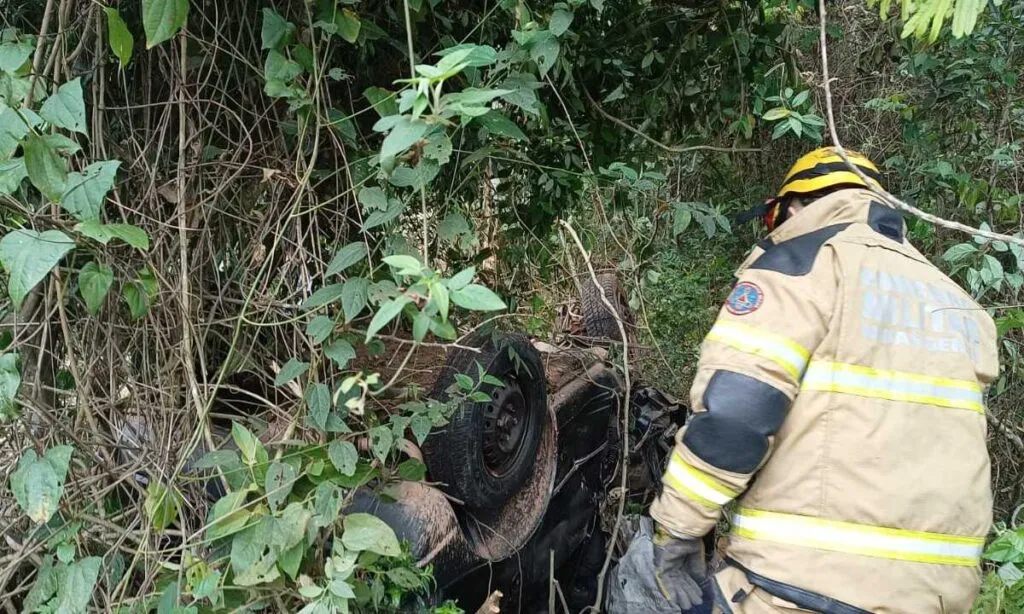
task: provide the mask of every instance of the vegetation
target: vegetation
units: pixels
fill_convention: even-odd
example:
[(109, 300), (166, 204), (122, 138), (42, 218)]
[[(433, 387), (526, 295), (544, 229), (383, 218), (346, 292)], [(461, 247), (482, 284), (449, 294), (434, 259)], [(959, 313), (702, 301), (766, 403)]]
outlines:
[[(341, 514), (358, 488), (424, 478), (425, 467), (408, 452), (487, 379), (480, 370), (459, 376), (447, 404), (423, 396), (431, 375), (418, 358), (487, 326), (519, 327), (550, 341), (586, 264), (558, 220), (577, 229), (594, 265), (618, 270), (641, 322), (639, 376), (646, 382), (685, 397), (697, 349), (756, 230), (730, 224), (732, 215), (771, 194), (792, 159), (827, 139), (815, 3), (802, 0), (710, 3), (627, 0), (397, 0), (330, 0), (245, 2), (14, 0), (0, 20), (0, 261), (4, 294), (0, 365), (0, 528), (0, 595), (20, 611), (212, 612), (260, 609), (309, 612), (388, 611), (430, 594), (432, 569), (419, 567), (386, 524), (367, 514)], [(1020, 175), (1024, 107), (1018, 77), (1024, 5), (973, 0), (848, 1), (829, 11), (830, 70), (839, 134), (882, 165), (890, 191), (938, 216), (1020, 237), (1022, 230)], [(997, 517), (979, 612), (1024, 612), (1022, 387), (1024, 252), (1014, 244), (967, 237), (911, 219), (911, 235), (922, 250), (993, 310), (1000, 327), (1003, 372), (989, 399)], [(423, 600), (423, 610), (460, 611)]]

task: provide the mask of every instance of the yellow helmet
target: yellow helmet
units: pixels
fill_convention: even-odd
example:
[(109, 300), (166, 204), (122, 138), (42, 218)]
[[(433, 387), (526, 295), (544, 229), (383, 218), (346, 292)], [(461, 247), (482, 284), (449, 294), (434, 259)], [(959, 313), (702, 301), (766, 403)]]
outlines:
[[(778, 199), (785, 196), (811, 193), (828, 188), (843, 185), (853, 185), (865, 187), (872, 187), (851, 170), (833, 147), (823, 147), (806, 154), (797, 160), (789, 171), (777, 195)], [(881, 179), (878, 168), (865, 156), (857, 152), (846, 150), (847, 158), (877, 186), (881, 186)]]

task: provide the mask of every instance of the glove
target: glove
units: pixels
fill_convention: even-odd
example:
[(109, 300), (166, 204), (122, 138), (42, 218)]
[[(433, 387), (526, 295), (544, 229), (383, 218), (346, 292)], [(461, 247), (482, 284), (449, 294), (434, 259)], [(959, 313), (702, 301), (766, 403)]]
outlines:
[(700, 582), (706, 578), (706, 568), (703, 541), (699, 538), (691, 538), (683, 539), (674, 537), (658, 525), (653, 540), (653, 550), (656, 584), (663, 596), (684, 611), (701, 604), (703, 600)]

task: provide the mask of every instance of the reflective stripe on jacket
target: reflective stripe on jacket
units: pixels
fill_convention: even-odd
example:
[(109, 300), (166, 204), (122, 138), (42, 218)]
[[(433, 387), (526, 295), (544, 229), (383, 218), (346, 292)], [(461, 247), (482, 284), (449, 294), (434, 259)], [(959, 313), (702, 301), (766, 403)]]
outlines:
[(725, 506), (736, 499), (727, 555), (750, 574), (869, 612), (968, 612), (980, 585), (979, 558), (991, 521), (990, 475), (983, 392), (998, 374), (995, 324), (986, 312), (906, 241), (902, 216), (860, 189), (835, 192), (811, 204), (758, 245), (737, 272), (737, 283), (705, 341), (691, 394), (693, 416), (679, 435), (663, 480), (665, 489), (651, 509), (654, 519), (674, 534), (698, 536), (713, 530)]

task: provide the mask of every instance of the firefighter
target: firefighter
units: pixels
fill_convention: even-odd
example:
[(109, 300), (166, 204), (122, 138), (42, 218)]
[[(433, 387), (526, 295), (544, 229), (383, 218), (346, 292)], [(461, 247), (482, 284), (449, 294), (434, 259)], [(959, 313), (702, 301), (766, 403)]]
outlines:
[[(663, 491), (650, 510), (656, 525), (651, 563), (655, 587), (680, 610), (700, 603), (705, 559), (701, 538), (715, 529), (726, 505), (734, 501), (723, 567), (710, 578), (715, 611), (736, 614), (810, 611), (827, 613), (968, 613), (980, 587), (980, 557), (991, 520), (990, 462), (986, 447), (985, 390), (999, 372), (994, 321), (976, 302), (909, 243), (901, 214), (878, 199), (832, 148), (821, 148), (800, 158), (788, 173), (777, 196), (762, 207), (769, 234), (738, 268), (735, 284), (703, 344), (691, 395), (692, 417), (678, 435), (663, 481)], [(861, 154), (847, 155), (871, 182), (880, 182), (878, 168)]]

